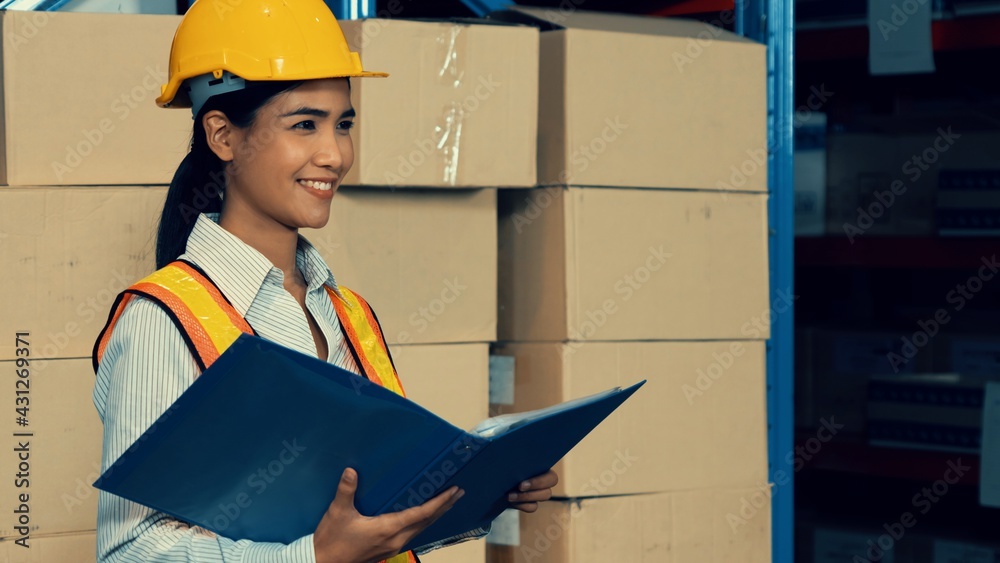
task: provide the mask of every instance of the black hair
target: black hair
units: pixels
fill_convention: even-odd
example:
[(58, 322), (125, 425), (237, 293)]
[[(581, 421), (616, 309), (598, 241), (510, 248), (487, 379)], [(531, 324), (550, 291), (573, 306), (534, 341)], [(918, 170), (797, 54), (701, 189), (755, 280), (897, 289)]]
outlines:
[(183, 159), (174, 175), (167, 193), (158, 229), (156, 248), (156, 269), (162, 268), (184, 253), (188, 239), (199, 213), (221, 212), (221, 195), (225, 188), (225, 164), (211, 149), (208, 145), (202, 119), (209, 110), (221, 110), (236, 127), (247, 129), (253, 124), (261, 107), (277, 95), (298, 87), (303, 81), (247, 81), (245, 89), (210, 97), (195, 117), (190, 151)]

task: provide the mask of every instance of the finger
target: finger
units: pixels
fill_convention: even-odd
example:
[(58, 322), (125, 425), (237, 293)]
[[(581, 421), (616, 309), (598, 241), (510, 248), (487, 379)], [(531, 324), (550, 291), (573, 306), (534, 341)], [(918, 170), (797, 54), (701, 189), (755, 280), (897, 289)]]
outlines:
[(357, 487), (357, 473), (351, 468), (346, 468), (343, 473), (340, 481), (338, 485), (336, 496), (333, 503), (338, 505), (344, 509), (354, 509), (354, 498)]
[(413, 507), (396, 513), (401, 527), (406, 528), (418, 526), (425, 521), (435, 516), (439, 511), (442, 515), (446, 510), (451, 508), (464, 493), (457, 486), (453, 486), (435, 497), (418, 506)]
[[(418, 514), (419, 519), (411, 521), (399, 531), (405, 539), (404, 544), (407, 544), (431, 525), (453, 507), (464, 494), (463, 490), (453, 487), (454, 491), (448, 494), (451, 489), (432, 499), (432, 501), (442, 497), (447, 497), (445, 504), (439, 507), (433, 512), (429, 514)], [(429, 501), (425, 504), (410, 510), (426, 508), (431, 501)]]
[(466, 491), (459, 489), (454, 495), (449, 498), (447, 502), (430, 516), (426, 522), (426, 525), (429, 525), (439, 518), (456, 504), (464, 495)]
[(542, 489), (516, 493), (510, 493), (508, 496), (508, 501), (512, 503), (531, 502), (540, 502), (550, 500), (552, 497), (552, 489)]
[(532, 513), (536, 512), (538, 508), (538, 504), (534, 502), (529, 502), (527, 503), (521, 503), (512, 505), (512, 509), (513, 508), (526, 513)]
[(518, 487), (519, 491), (539, 490), (549, 488), (553, 488), (558, 482), (558, 477), (556, 473), (551, 470), (543, 474), (531, 478), (521, 482)]

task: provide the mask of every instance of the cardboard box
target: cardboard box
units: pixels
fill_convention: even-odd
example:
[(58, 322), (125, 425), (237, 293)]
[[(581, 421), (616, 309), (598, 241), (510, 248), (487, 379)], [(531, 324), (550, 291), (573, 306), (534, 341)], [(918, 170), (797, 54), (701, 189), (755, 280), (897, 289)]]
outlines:
[[(331, 223), (321, 231), (302, 230), (325, 257), (339, 282), (360, 292), (372, 305), (381, 320), (389, 343), (487, 342), (496, 339), (496, 223), (495, 190), (389, 192), (344, 189), (335, 199)], [(113, 300), (120, 291), (155, 269), (155, 235), (166, 191), (164, 187), (0, 188), (0, 262), (8, 266), (0, 288), (8, 297), (0, 325), (7, 334), (27, 329), (35, 338), (33, 354), (43, 358), (90, 357), (95, 338), (106, 321)], [(0, 343), (0, 360), (14, 358), (13, 339)]]
[(326, 259), (338, 282), (360, 293), (371, 305), (378, 316), (388, 342), (404, 344), (493, 341), (496, 337), (497, 309), (497, 269), (496, 190), (416, 190), (396, 191), (345, 188), (338, 192), (332, 205), (332, 216), (327, 226), (319, 230), (304, 229), (300, 232), (313, 243)]
[[(876, 542), (885, 531), (876, 526), (865, 528), (857, 526), (847, 529), (817, 525), (808, 536), (811, 542), (810, 558), (805, 560), (814, 563), (839, 563), (844, 561), (873, 560), (883, 563), (906, 563), (909, 559), (907, 549), (896, 549), (897, 545), (892, 543), (893, 548), (885, 551), (877, 547)], [(903, 548), (908, 542), (900, 541), (898, 547)], [(889, 541), (882, 544), (889, 545)]]
[(968, 170), (942, 169), (940, 173), (938, 191), (935, 203), (935, 216), (938, 234), (943, 236), (954, 235), (969, 235), (994, 236), (1000, 233), (1000, 169), (984, 170), (980, 169)]
[[(44, 13), (9, 11), (2, 15), (4, 115), (0, 149), (0, 183), (15, 185), (167, 184), (188, 150), (193, 124), (189, 110), (162, 110), (153, 101), (166, 81), (169, 50), (180, 16), (119, 14)], [(357, 156), (347, 184), (449, 186), (532, 186), (535, 181), (538, 75), (538, 31), (532, 27), (372, 20), (340, 22), (353, 49), (359, 51), (366, 67), (391, 73), (388, 79), (353, 81), (353, 98), (360, 117), (354, 137)], [(46, 104), (45, 93), (64, 93), (67, 84), (86, 85), (74, 89), (72, 104), (53, 96)], [(94, 59), (104, 61), (107, 73), (95, 75)]]
[(177, 7), (158, 0), (77, 0), (62, 7), (61, 10), (79, 12), (104, 12), (127, 13), (160, 14), (177, 15)]
[(390, 348), (393, 360), (408, 398), (462, 429), (470, 429), (488, 417), (489, 367), (489, 345), (484, 343), (470, 344), (418, 345), (398, 345)]
[[(38, 358), (78, 358), (90, 356), (97, 335), (105, 323), (116, 294), (155, 269), (155, 235), (166, 191), (163, 187), (46, 187), (42, 188), (0, 188), (0, 261), (5, 267), (5, 274), (0, 280), (0, 290), (5, 297), (3, 313), (0, 317), (0, 330), (8, 335), (18, 331), (30, 331), (32, 338), (32, 356)], [(15, 358), (15, 339), (9, 338), (0, 343), (0, 361)]]
[(934, 359), (934, 371), (940, 371), (955, 372), (966, 376), (988, 378), (1000, 376), (1000, 341), (996, 334), (980, 333), (970, 334), (943, 334), (939, 336), (941, 346), (935, 350)]
[(462, 543), (433, 551), (420, 557), (421, 562), (426, 563), (483, 563), (486, 559), (486, 542), (483, 540), (471, 540)]
[[(15, 379), (27, 383), (16, 385), (17, 389), (27, 389), (29, 393), (16, 396), (28, 398), (26, 411), (9, 413), (11, 418), (4, 420), (4, 468), (10, 471), (0, 486), (0, 512), (6, 516), (0, 521), (0, 540), (15, 540), (23, 535), (21, 518), (25, 508), (30, 536), (91, 530), (96, 528), (97, 492), (91, 485), (100, 473), (103, 428), (92, 399), (94, 380), (90, 359), (70, 359), (46, 361), (28, 361), (28, 377)], [(1, 361), (0, 368), (12, 378), (18, 368), (14, 361)], [(12, 412), (14, 406), (15, 383), (11, 380), (10, 391)], [(17, 424), (15, 416), (25, 418), (28, 425)], [(27, 495), (26, 502), (21, 495)]]
[(516, 7), (490, 16), (542, 26), (538, 139), (540, 185), (564, 185), (677, 188), (766, 192), (767, 188), (766, 46), (708, 24), (681, 19), (653, 18), (560, 9)]
[(28, 541), (29, 548), (25, 548), (12, 542), (0, 541), (0, 560), (4, 563), (52, 563), (56, 562), (91, 563), (96, 562), (96, 532), (61, 535), (32, 537)]
[(923, 522), (918, 514), (915, 518), (915, 528), (907, 528), (904, 536), (895, 542), (887, 533), (885, 526), (892, 525), (900, 526), (899, 522), (862, 525), (855, 522), (844, 524), (802, 522), (800, 518), (796, 518), (796, 560), (805, 563), (839, 563), (847, 561), (878, 561), (882, 563), (993, 563), (1000, 545), (994, 540), (985, 538), (977, 539), (973, 537), (974, 532), (965, 531), (956, 534), (934, 530), (933, 525)]
[(606, 189), (569, 187), (526, 191), (500, 190), (499, 340), (513, 341), (768, 339), (771, 312), (768, 293), (768, 252), (766, 195), (659, 190)]
[[(982, 441), (986, 379), (955, 374), (919, 374), (899, 376), (871, 376), (868, 385), (867, 408), (869, 441), (872, 445), (972, 453), (979, 454)], [(998, 373), (992, 380), (1000, 380)]]
[[(828, 139), (827, 164), (827, 209), (826, 228), (830, 236), (887, 235), (925, 235), (931, 233), (933, 226), (933, 207), (934, 185), (926, 175), (904, 177), (902, 169), (904, 162), (902, 142), (899, 137), (879, 134), (831, 134)], [(876, 199), (876, 193), (881, 194), (882, 201)], [(892, 202), (891, 206), (886, 206), (885, 202)], [(896, 194), (891, 190), (896, 185)]]
[(843, 424), (846, 433), (863, 433), (867, 429), (867, 389), (870, 376), (924, 373), (932, 371), (932, 355), (929, 349), (915, 349), (916, 354), (911, 357), (903, 356), (904, 338), (913, 335), (893, 332), (863, 331), (811, 328), (803, 328), (796, 331), (796, 373), (795, 377), (796, 413), (796, 425), (805, 428), (816, 428), (822, 425), (822, 420), (834, 420), (838, 424)]
[(827, 119), (825, 114), (812, 112), (803, 120), (796, 119), (794, 135), (795, 143), (794, 162), (795, 236), (823, 236), (826, 232), (826, 151)]
[(352, 80), (352, 100), (360, 115), (353, 136), (356, 155), (355, 164), (344, 180), (345, 185), (460, 187), (494, 186), (529, 187), (535, 184), (539, 61), (539, 34), (536, 28), (520, 26), (408, 21), (397, 19), (342, 20), (340, 24), (353, 51), (358, 51), (366, 69), (389, 72), (389, 78)]
[(515, 356), (515, 403), (504, 412), (521, 412), (540, 408), (648, 379), (648, 383), (582, 441), (554, 468), (560, 478), (553, 495), (570, 498), (721, 487), (726, 488), (752, 487), (767, 482), (765, 368), (764, 343), (760, 341), (707, 342), (527, 343), (498, 345), (495, 354)]
[(935, 201), (941, 170), (996, 169), (997, 133), (967, 132), (941, 127), (925, 134), (833, 133), (828, 137), (827, 184), (827, 232), (831, 235), (859, 236), (861, 232), (872, 235), (931, 235), (935, 227)]
[(1000, 543), (990, 539), (953, 538), (945, 534), (942, 535), (924, 535), (912, 537), (913, 547), (913, 556), (909, 559), (909, 563), (993, 563), (1000, 551)]
[(520, 545), (515, 547), (488, 546), (489, 563), (583, 563), (612, 562), (701, 563), (705, 562), (762, 563), (771, 561), (771, 519), (769, 494), (758, 489), (710, 489), (663, 494), (593, 498), (576, 501), (557, 501), (542, 503), (537, 513), (521, 516)]
[(193, 122), (189, 110), (163, 110), (153, 103), (167, 79), (170, 44), (181, 17), (157, 15), (0, 11), (0, 33), (3, 44), (0, 84), (3, 116), (0, 125), (0, 185), (69, 185), (168, 184), (189, 147)]

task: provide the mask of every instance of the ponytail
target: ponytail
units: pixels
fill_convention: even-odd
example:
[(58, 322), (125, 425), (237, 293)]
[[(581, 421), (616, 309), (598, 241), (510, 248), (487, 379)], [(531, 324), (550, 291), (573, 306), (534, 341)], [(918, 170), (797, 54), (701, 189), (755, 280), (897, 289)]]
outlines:
[(156, 252), (156, 269), (162, 268), (184, 253), (188, 238), (200, 212), (211, 213), (221, 211), (221, 198), (225, 185), (222, 162), (208, 146), (204, 130), (200, 122), (196, 122), (190, 152), (185, 156), (174, 175), (166, 196), (158, 230)]
[(210, 97), (194, 120), (190, 152), (183, 159), (174, 175), (167, 193), (158, 229), (156, 249), (156, 269), (162, 268), (185, 252), (189, 236), (200, 213), (217, 213), (222, 211), (222, 198), (226, 185), (225, 163), (209, 147), (202, 121), (204, 114), (214, 109), (222, 111), (233, 125), (241, 129), (247, 129), (253, 124), (260, 108), (280, 93), (291, 90), (300, 85), (302, 81), (286, 82), (247, 82), (245, 89)]

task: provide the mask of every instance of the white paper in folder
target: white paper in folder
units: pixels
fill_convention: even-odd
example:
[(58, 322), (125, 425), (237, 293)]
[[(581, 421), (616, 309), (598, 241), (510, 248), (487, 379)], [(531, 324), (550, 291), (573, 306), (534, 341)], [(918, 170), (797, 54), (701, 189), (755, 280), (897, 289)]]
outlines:
[(486, 542), (493, 545), (514, 546), (520, 546), (520, 512), (515, 509), (507, 509), (492, 522), (491, 531), (486, 537)]
[(986, 386), (983, 410), (981, 448), (980, 489), (980, 503), (985, 506), (1000, 507), (1000, 383), (988, 382)]

